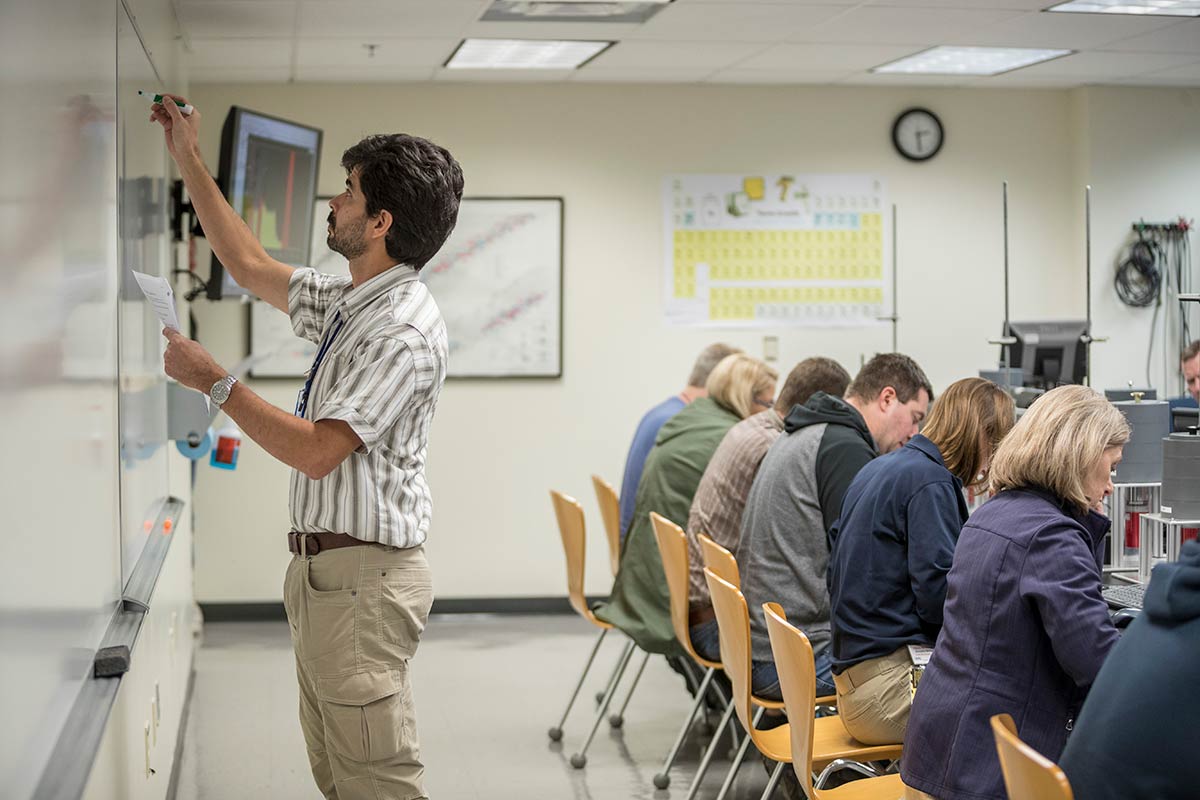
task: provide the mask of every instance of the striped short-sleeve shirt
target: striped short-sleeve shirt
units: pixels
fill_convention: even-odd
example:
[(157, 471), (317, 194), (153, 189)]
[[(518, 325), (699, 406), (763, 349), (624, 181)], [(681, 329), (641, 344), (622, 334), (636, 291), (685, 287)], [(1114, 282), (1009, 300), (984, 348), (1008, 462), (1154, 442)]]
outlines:
[(432, 296), (413, 268), (398, 264), (355, 288), (348, 277), (322, 275), (310, 269), (296, 269), (289, 282), (289, 311), (295, 334), (318, 344), (330, 340), (311, 387), (303, 417), (310, 420), (337, 419), (347, 422), (363, 444), (324, 478), (315, 481), (296, 469), (292, 471), (289, 497), (292, 528), (297, 531), (347, 533), (359, 539), (405, 548), (421, 545), (426, 538), (432, 514), (432, 501), (424, 470), (429, 429), (446, 372), (448, 342), (444, 321)]

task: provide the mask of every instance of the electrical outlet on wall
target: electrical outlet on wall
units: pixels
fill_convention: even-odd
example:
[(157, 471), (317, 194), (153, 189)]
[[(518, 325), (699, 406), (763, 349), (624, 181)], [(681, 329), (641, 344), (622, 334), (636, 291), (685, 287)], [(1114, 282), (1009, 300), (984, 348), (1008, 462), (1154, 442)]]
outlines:
[(763, 337), (763, 359), (768, 363), (773, 363), (779, 360), (779, 340), (778, 336), (769, 335)]

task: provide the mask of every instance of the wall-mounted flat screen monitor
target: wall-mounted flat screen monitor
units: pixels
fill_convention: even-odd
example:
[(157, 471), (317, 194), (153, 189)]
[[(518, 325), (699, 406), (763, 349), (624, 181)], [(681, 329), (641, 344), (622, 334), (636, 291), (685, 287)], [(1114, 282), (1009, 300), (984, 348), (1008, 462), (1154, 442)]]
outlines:
[[(218, 183), (230, 204), (273, 258), (295, 266), (306, 266), (309, 260), (322, 131), (316, 128), (234, 106), (226, 117), (222, 130)], [(244, 295), (246, 291), (234, 281), (214, 253), (207, 294), (210, 299)]]

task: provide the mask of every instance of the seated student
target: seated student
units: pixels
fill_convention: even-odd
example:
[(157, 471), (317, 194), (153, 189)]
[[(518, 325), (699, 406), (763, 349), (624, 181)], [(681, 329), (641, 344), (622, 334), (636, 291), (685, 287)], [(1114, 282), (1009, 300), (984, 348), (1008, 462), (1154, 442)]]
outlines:
[(934, 405), (922, 430), (900, 449), (872, 461), (857, 474), (846, 493), (839, 520), (830, 531), (831, 549), (828, 575), (832, 645), (832, 670), (838, 697), (839, 714), (848, 732), (864, 744), (902, 743), (912, 702), (912, 663), (907, 645), (933, 645), (941, 628), (946, 582), (959, 533), (968, 516), (963, 486), (980, 485), (996, 447), (1014, 424), (1014, 400), (996, 384), (981, 378), (966, 378), (951, 384)]
[(712, 371), (706, 384), (708, 396), (695, 400), (663, 425), (647, 460), (638, 489), (634, 518), (622, 549), (620, 565), (609, 600), (596, 611), (598, 617), (618, 627), (646, 651), (672, 656), (685, 654), (675, 638), (670, 617), (669, 592), (649, 514), (654, 511), (679, 525), (685, 522), (700, 478), (722, 438), (737, 422), (773, 405), (777, 372), (763, 362), (745, 354), (728, 355)]
[(818, 696), (834, 694), (829, 657), (829, 605), (826, 576), (829, 555), (827, 532), (839, 514), (845, 491), (859, 470), (879, 453), (895, 450), (916, 434), (933, 393), (927, 378), (915, 361), (899, 353), (875, 355), (858, 373), (843, 399), (819, 392), (790, 412), (784, 421), (784, 433), (771, 446), (753, 482), (746, 502), (737, 552), (742, 588), (750, 613), (752, 641), (752, 691), (763, 697), (782, 699), (762, 609), (763, 602), (780, 602), (791, 621), (805, 631), (814, 649)]
[(998, 493), (973, 514), (960, 533), (950, 571), (941, 633), (915, 696), (905, 736), (901, 772), (905, 785), (941, 800), (1007, 800), (989, 719), (997, 713), (1010, 713), (1023, 740), (1047, 758), (1058, 760), (1082, 701), (1118, 636), (1100, 592), (1102, 557), (1110, 521), (1098, 511), (1112, 490), (1111, 474), (1131, 433), (1122, 414), (1094, 390), (1081, 386), (1061, 386), (1039, 397), (998, 447), (990, 472), (991, 487)]
[(773, 408), (764, 410), (736, 424), (725, 436), (709, 463), (697, 489), (690, 511), (686, 528), (689, 554), (689, 619), (692, 643), (698, 654), (712, 662), (720, 659), (718, 629), (703, 570), (705, 564), (697, 534), (704, 534), (727, 549), (736, 552), (740, 536), (742, 514), (752, 482), (769, 447), (783, 433), (783, 417), (796, 405), (805, 403), (817, 390), (838, 397), (843, 396), (851, 378), (842, 366), (832, 359), (814, 356), (798, 363), (788, 375)]
[(619, 494), (620, 528), (622, 541), (628, 532), (633, 519), (636, 494), (647, 456), (654, 445), (658, 433), (663, 424), (693, 401), (708, 395), (705, 386), (712, 369), (727, 356), (743, 351), (726, 344), (714, 343), (705, 348), (696, 359), (686, 386), (678, 395), (669, 398), (651, 409), (643, 416), (638, 425), (628, 452)]
[(1193, 541), (1184, 544), (1177, 562), (1157, 565), (1146, 591), (1143, 612), (1131, 623), (1102, 666), (1059, 762), (1070, 781), (1076, 800), (1191, 800), (1200, 794), (1200, 759), (1196, 759), (1197, 721), (1200, 716), (1200, 695), (1196, 691), (1197, 669), (1200, 664), (1200, 543)]
[(1180, 365), (1184, 378), (1186, 390), (1186, 397), (1171, 401), (1172, 406), (1195, 406), (1200, 405), (1200, 339), (1192, 342), (1182, 351)]

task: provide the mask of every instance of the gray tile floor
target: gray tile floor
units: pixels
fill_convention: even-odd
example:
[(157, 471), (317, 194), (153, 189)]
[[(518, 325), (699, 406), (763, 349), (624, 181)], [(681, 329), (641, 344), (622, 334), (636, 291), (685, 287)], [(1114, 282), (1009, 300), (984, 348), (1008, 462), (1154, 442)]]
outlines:
[[(614, 633), (606, 638), (588, 682), (566, 724), (563, 743), (550, 743), (546, 730), (557, 721), (594, 640), (595, 629), (573, 616), (444, 616), (432, 618), (412, 668), (427, 789), (432, 800), (683, 800), (707, 739), (697, 734), (690, 737), (673, 771), (670, 789), (656, 791), (651, 783), (691, 703), (680, 678), (658, 657), (651, 658), (627, 711), (624, 728), (613, 731), (603, 722), (583, 770), (572, 769), (568, 760), (587, 734), (594, 709), (594, 700), (620, 654), (623, 640)], [(196, 659), (196, 677), (180, 770), (178, 800), (240, 800), (244, 798), (319, 798), (310, 776), (296, 713), (297, 691), (286, 623), (208, 623)], [(767, 779), (762, 763), (753, 753), (744, 764), (728, 800), (758, 799)], [(698, 798), (714, 798), (729, 764), (726, 754), (714, 762)], [(638, 662), (635, 655), (626, 684)]]

